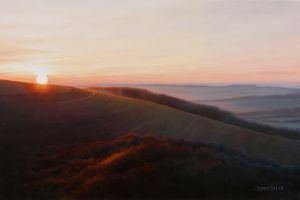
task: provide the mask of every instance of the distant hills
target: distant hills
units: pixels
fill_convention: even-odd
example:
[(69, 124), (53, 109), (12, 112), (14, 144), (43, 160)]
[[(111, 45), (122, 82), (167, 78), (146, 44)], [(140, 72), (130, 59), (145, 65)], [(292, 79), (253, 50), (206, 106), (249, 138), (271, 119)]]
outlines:
[(300, 105), (300, 94), (299, 93), (295, 94), (274, 95), (262, 96), (248, 96), (225, 99), (221, 99), (207, 102), (200, 102), (216, 106), (221, 107), (225, 109), (229, 109), (237, 114), (241, 117), (250, 121), (256, 122), (258, 123), (267, 124), (271, 126), (287, 128), (288, 129), (292, 129), (300, 131), (300, 111), (299, 113)]
[[(252, 110), (252, 112), (263, 111), (270, 111), (282, 108), (288, 109), (289, 108), (299, 108), (300, 106), (300, 92), (295, 94), (274, 95), (262, 96), (247, 96), (224, 99), (221, 99), (213, 101), (209, 101), (212, 103), (212, 102), (216, 102), (230, 103), (243, 106), (245, 109)], [(243, 110), (238, 111), (243, 113)]]
[(161, 84), (131, 84), (124, 85), (118, 84), (107, 85), (103, 85), (103, 87), (126, 87), (146, 89), (155, 93), (165, 94), (183, 99), (194, 102), (208, 102), (212, 100), (216, 100), (232, 98), (236, 98), (246, 96), (261, 96), (276, 95), (295, 94), (300, 93), (300, 89), (294, 88), (262, 86), (256, 85), (183, 85)]

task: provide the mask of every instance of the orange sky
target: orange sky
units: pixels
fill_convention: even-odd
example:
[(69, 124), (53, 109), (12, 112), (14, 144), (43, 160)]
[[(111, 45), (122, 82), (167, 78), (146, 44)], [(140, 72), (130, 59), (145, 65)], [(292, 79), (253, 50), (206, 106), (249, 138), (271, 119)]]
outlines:
[(277, 82), (298, 82), (300, 73), (300, 1), (265, 1), (195, 0), (124, 0), (120, 1), (88, 0), (83, 1), (77, 0), (70, 1), (64, 0), (29, 0), (25, 1), (9, 0), (0, 0), (0, 78), (27, 81), (34, 81), (36, 74), (40, 72), (49, 73), (50, 83), (77, 85), (99, 83), (234, 83)]

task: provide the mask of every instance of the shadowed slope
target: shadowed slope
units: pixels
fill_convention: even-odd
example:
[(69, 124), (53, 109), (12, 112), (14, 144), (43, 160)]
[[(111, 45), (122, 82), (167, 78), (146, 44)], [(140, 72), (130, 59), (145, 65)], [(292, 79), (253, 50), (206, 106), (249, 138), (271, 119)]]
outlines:
[[(139, 199), (149, 198), (153, 199), (162, 198), (198, 199), (218, 197), (223, 199), (227, 198), (256, 197), (267, 199), (278, 197), (286, 199), (295, 198), (297, 194), (299, 180), (299, 171), (279, 166), (273, 163), (254, 158), (251, 158), (237, 152), (214, 146), (173, 140), (166, 138), (159, 138), (151, 136), (142, 136), (138, 134), (128, 134), (116, 138), (105, 140), (97, 140), (65, 146), (53, 146), (34, 157), (31, 162), (34, 166), (31, 173), (35, 180), (26, 186), (28, 191), (33, 188), (35, 195), (44, 199), (55, 199), (63, 197), (67, 199), (101, 199), (105, 198), (114, 199)], [(280, 186), (281, 189), (268, 194), (259, 193), (255, 191), (255, 186), (267, 185), (271, 183)]]

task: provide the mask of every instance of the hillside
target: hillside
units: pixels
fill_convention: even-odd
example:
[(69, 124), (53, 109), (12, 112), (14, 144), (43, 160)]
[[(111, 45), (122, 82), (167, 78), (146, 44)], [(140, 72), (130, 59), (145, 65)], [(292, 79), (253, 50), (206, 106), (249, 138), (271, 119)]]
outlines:
[(229, 124), (259, 132), (272, 135), (283, 137), (283, 138), (300, 139), (300, 132), (295, 130), (280, 128), (274, 128), (270, 126), (252, 122), (243, 119), (238, 117), (233, 113), (219, 108), (214, 106), (194, 103), (181, 99), (163, 94), (157, 94), (144, 89), (133, 88), (121, 87), (94, 87), (89, 89), (93, 91), (103, 91), (108, 92), (122, 96), (143, 100), (152, 102), (178, 109), (186, 112), (198, 115)]
[[(175, 138), (180, 138), (193, 141), (204, 141), (204, 142), (221, 144), (234, 149), (238, 149), (250, 154), (274, 159), (276, 161), (288, 164), (299, 164), (300, 159), (294, 156), (299, 148), (299, 141), (291, 140), (272, 136), (255, 132), (185, 112), (165, 106), (149, 102), (114, 95), (103, 92), (70, 100), (60, 100), (54, 101), (51, 97), (48, 102), (38, 100), (25, 103), (22, 101), (16, 105), (15, 95), (11, 96), (10, 106), (2, 106), (0, 116), (2, 120), (1, 133), (9, 132), (10, 134), (1, 134), (1, 138), (6, 139), (12, 138), (16, 135), (28, 138), (28, 132), (34, 140), (40, 139), (49, 143), (52, 141), (57, 142), (57, 137), (60, 141), (65, 140), (66, 141), (92, 137), (106, 137), (134, 131), (146, 133), (152, 133), (162, 136), (169, 136)], [(62, 96), (67, 94), (72, 96), (75, 92), (65, 92)], [(21, 106), (22, 109), (16, 110), (16, 106)], [(65, 131), (71, 129), (71, 134)], [(68, 89), (74, 91), (75, 89), (70, 88)]]
[[(226, 149), (240, 152), (239, 154), (265, 160), (269, 163), (277, 162), (274, 166), (285, 165), (296, 166), (300, 165), (300, 159), (297, 155), (300, 149), (300, 141), (268, 135), (227, 124), (169, 107), (150, 102), (118, 96), (107, 92), (92, 92), (64, 86), (39, 86), (16, 82), (1, 81), (0, 101), (5, 102), (0, 104), (0, 155), (2, 159), (0, 167), (0, 193), (7, 197), (15, 191), (23, 191), (20, 183), (26, 184), (28, 171), (32, 170), (37, 160), (45, 158), (38, 155), (43, 152), (51, 152), (57, 148), (66, 148), (70, 145), (86, 142), (106, 140), (110, 140), (128, 133), (136, 133), (140, 136), (150, 134), (156, 137), (167, 137), (171, 140), (183, 139), (191, 142), (204, 144), (210, 143), (222, 146)], [(46, 172), (48, 167), (50, 171), (53, 162), (55, 168), (67, 161), (58, 160), (49, 162), (49, 165), (44, 165)], [(94, 157), (92, 150), (87, 157)]]
[(48, 86), (38, 85), (19, 82), (12, 81), (8, 81), (0, 80), (0, 104), (5, 104), (14, 106), (20, 102), (25, 103), (31, 104), (36, 103), (43, 103), (41, 102), (47, 103), (70, 100), (87, 97), (92, 94), (90, 92), (74, 88), (62, 86), (54, 86), (56, 85)]
[[(282, 199), (293, 199), (297, 198), (295, 191), (299, 190), (300, 171), (282, 167), (271, 162), (249, 157), (238, 152), (211, 145), (174, 140), (169, 138), (160, 138), (149, 135), (143, 135), (130, 133), (111, 139), (88, 141), (65, 146), (53, 146), (40, 153), (31, 160), (32, 167), (27, 178), (32, 181), (24, 187), (27, 192), (46, 199), (113, 199), (117, 198), (126, 199), (192, 199), (215, 198), (246, 199), (246, 197), (270, 199), (274, 199), (274, 194)], [(258, 193), (259, 187), (271, 183), (281, 188), (271, 189), (272, 193)]]
[[(145, 89), (156, 94), (164, 94), (172, 97), (176, 97), (197, 104), (210, 105), (232, 112), (240, 118), (255, 123), (257, 129), (257, 124), (264, 124), (265, 126), (258, 131), (266, 130), (266, 126), (279, 128), (283, 130), (277, 133), (283, 136), (290, 135), (283, 129), (287, 129), (296, 131), (300, 131), (299, 115), (297, 116), (294, 115), (295, 112), (286, 112), (284, 117), (275, 117), (281, 114), (280, 109), (292, 109), (299, 108), (299, 98), (300, 90), (296, 88), (278, 87), (273, 86), (245, 85), (199, 85), (165, 85), (161, 84), (151, 85), (132, 84), (122, 85), (112, 85), (101, 85), (102, 87), (109, 88), (126, 88)], [(277, 130), (271, 130), (272, 134)], [(274, 113), (270, 114), (270, 111), (275, 111)], [(244, 128), (252, 128), (248, 126)], [(295, 136), (299, 136), (298, 132)], [(231, 122), (227, 120), (226, 123)], [(286, 115), (288, 113), (291, 115)]]

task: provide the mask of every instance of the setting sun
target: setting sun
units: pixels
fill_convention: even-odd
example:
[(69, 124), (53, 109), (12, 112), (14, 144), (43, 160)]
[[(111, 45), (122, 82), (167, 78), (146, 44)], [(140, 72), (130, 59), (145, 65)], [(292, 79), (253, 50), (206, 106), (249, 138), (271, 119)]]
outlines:
[(38, 74), (36, 79), (36, 83), (43, 85), (49, 84), (48, 83), (48, 78), (46, 74), (42, 73)]

